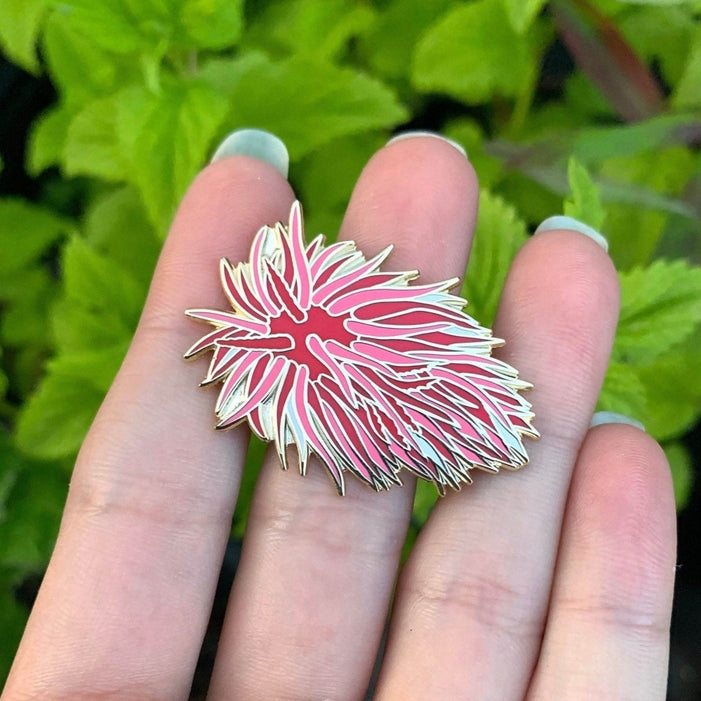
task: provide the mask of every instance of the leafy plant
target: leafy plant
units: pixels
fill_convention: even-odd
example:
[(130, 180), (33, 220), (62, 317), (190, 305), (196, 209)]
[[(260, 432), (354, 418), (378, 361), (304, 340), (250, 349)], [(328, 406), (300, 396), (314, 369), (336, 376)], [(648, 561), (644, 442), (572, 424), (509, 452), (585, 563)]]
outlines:
[[(664, 444), (673, 469), (678, 506), (683, 509), (693, 481), (692, 461), (682, 439), (701, 416), (701, 248), (698, 193), (701, 182), (701, 34), (699, 0), (376, 0), (267, 0), (243, 5), (242, 0), (28, 0), (0, 3), (0, 43), (7, 58), (34, 75), (48, 74), (58, 94), (55, 104), (33, 122), (26, 150), (25, 171), (38, 180), (39, 199), (0, 198), (0, 411), (0, 620), (5, 634), (0, 645), (0, 679), (10, 663), (26, 614), (16, 595), (21, 583), (44, 568), (55, 536), (73, 459), (128, 346), (161, 244), (178, 201), (216, 143), (234, 128), (256, 126), (276, 132), (290, 148), (292, 182), (304, 200), (311, 230), (335, 232), (359, 169), (394, 129), (436, 128), (465, 145), (482, 183), (477, 234), (464, 288), (476, 318), (491, 324), (509, 262), (540, 219), (563, 211), (603, 230), (620, 273), (623, 301), (618, 335), (599, 407), (635, 416)], [(252, 449), (233, 530), (241, 534), (262, 451), (257, 443)], [(425, 521), (435, 496), (419, 485), (413, 526)], [(78, 217), (63, 207), (58, 188), (80, 203)], [(566, 47), (573, 64), (549, 70)]]

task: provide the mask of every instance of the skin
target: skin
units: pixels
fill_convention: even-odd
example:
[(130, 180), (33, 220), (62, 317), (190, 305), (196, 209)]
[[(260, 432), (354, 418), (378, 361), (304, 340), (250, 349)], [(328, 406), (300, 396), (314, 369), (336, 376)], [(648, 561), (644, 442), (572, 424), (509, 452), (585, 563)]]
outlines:
[[(345, 499), (338, 497), (319, 465), (311, 465), (307, 478), (281, 471), (269, 454), (257, 484), (240, 566), (231, 594), (210, 688), (210, 699), (364, 699), (392, 601), (389, 632), (375, 699), (664, 699), (675, 557), (675, 511), (669, 468), (659, 447), (644, 431), (619, 423), (588, 429), (614, 337), (619, 301), (616, 273), (606, 253), (590, 239), (572, 230), (540, 232), (525, 244), (508, 275), (494, 331), (508, 342), (497, 353), (536, 386), (530, 395), (542, 440), (527, 443), (532, 464), (517, 473), (477, 474), (474, 485), (440, 499), (405, 566), (398, 572), (400, 554), (411, 511), (414, 481), (407, 475), (404, 487), (378, 495), (350, 478)], [(251, 238), (261, 224), (286, 219), (294, 195), (288, 183), (269, 164), (246, 157), (228, 157), (209, 166), (193, 182), (171, 227), (132, 346), (79, 454), (55, 550), (1, 700), (37, 699), (186, 699), (210, 611), (239, 486), (247, 438), (244, 428), (221, 434), (211, 430), (215, 393), (196, 390), (204, 365), (183, 363), (181, 355), (202, 332), (182, 312), (196, 305), (226, 308), (216, 272), (219, 258), (246, 259)], [(478, 184), (472, 167), (455, 149), (436, 139), (418, 137), (387, 145), (372, 158), (357, 183), (341, 231), (369, 256), (394, 241), (388, 269), (420, 269), (423, 283), (463, 273), (476, 217)]]

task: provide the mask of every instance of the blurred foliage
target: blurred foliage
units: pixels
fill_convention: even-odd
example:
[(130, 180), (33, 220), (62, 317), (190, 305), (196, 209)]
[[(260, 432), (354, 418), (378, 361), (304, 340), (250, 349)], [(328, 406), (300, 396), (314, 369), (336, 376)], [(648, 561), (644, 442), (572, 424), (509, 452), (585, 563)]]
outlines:
[[(73, 459), (125, 352), (138, 319), (158, 252), (180, 197), (217, 142), (233, 129), (250, 125), (273, 130), (287, 143), (292, 160), (291, 181), (305, 202), (310, 230), (334, 233), (362, 164), (396, 129), (428, 128), (442, 131), (465, 145), (483, 186), (475, 244), (464, 287), (475, 317), (490, 324), (510, 261), (539, 220), (563, 211), (603, 230), (620, 273), (623, 307), (613, 355), (599, 407), (635, 416), (663, 443), (672, 465), (679, 508), (687, 501), (694, 471), (682, 439), (701, 415), (701, 245), (699, 217), (701, 185), (701, 2), (697, 0), (365, 0), (186, 0), (26, 0), (0, 3), (0, 45), (8, 59), (34, 75), (48, 74), (58, 94), (56, 102), (31, 125), (24, 168), (42, 187), (38, 201), (0, 198), (0, 627), (0, 679), (7, 668), (27, 613), (16, 595), (22, 582), (43, 570), (55, 538)], [(233, 528), (241, 534), (262, 450), (257, 443), (251, 452)], [(436, 491), (420, 484), (413, 526), (427, 519)], [(63, 207), (67, 199), (80, 202), (80, 217)]]

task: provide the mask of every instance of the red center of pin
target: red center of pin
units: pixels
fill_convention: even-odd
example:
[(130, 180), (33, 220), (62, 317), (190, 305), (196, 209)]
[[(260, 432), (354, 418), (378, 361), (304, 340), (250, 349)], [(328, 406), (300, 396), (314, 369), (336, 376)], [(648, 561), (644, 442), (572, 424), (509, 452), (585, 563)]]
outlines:
[(285, 335), (291, 338), (293, 347), (283, 351), (284, 356), (301, 365), (305, 365), (309, 368), (310, 379), (317, 379), (322, 373), (330, 374), (327, 365), (323, 362), (309, 349), (308, 338), (312, 335), (318, 336), (322, 341), (333, 340), (347, 347), (359, 337), (355, 334), (351, 333), (345, 328), (344, 323), (351, 316), (347, 314), (339, 315), (332, 315), (323, 307), (312, 305), (307, 311), (306, 320), (299, 321), (286, 312), (277, 317), (269, 319), (270, 335)]

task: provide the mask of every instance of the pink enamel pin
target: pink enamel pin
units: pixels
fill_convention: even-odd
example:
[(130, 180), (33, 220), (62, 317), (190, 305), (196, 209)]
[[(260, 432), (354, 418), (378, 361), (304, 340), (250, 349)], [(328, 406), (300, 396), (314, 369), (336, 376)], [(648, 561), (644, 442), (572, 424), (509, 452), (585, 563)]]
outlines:
[(249, 261), (233, 265), (225, 258), (220, 262), (221, 283), (233, 309), (226, 311), (191, 309), (185, 314), (215, 327), (186, 352), (186, 359), (206, 350), (214, 351), (203, 385), (223, 382), (215, 408), (219, 429), (228, 429), (247, 420), (255, 435), (274, 444), (284, 469), (288, 467), (287, 447), (295, 447), (300, 474), (305, 475), (310, 456), (314, 453), (327, 469), (339, 493), (344, 494), (344, 473), (349, 472), (378, 491), (399, 485), (402, 468), (435, 485), (441, 494), (471, 481), (470, 472), (474, 467), (496, 473), (500, 468), (518, 469), (529, 462), (522, 437), (537, 438), (530, 404), (518, 393), (532, 386), (518, 378), (516, 369), (490, 355), (502, 342), (462, 311), (466, 301), (449, 293), (458, 279), (424, 285), (409, 285), (418, 272), (384, 272), (379, 269), (392, 250), (391, 245), (369, 261), (350, 240), (327, 245), (322, 234), (305, 244), (300, 202), (292, 204), (289, 225), (262, 226), (254, 238)]

